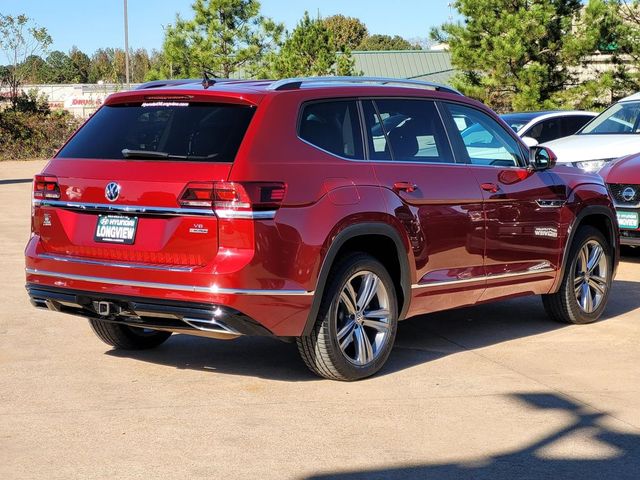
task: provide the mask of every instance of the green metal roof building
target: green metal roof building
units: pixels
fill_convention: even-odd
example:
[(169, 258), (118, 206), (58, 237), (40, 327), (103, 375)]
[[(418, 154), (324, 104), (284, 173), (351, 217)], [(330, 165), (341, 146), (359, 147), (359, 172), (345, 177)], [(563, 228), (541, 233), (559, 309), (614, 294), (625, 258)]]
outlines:
[(377, 76), (398, 78), (426, 80), (444, 84), (448, 84), (455, 71), (451, 63), (451, 56), (448, 51), (401, 50), (399, 51), (353, 51), (352, 55), (355, 61), (355, 72), (361, 72), (365, 76)]

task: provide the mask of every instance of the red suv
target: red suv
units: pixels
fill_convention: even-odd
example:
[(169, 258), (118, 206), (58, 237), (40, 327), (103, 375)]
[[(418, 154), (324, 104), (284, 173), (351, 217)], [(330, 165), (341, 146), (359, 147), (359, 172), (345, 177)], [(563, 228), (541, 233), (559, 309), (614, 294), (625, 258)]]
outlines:
[(275, 81), (173, 81), (148, 83), (136, 90), (113, 94), (34, 179), (32, 234), (26, 249), (27, 290), (34, 306), (86, 317), (99, 338), (116, 348), (137, 349), (157, 347), (175, 332), (222, 338), (261, 334), (296, 342), (303, 360), (314, 373), (331, 379), (352, 380), (370, 376), (383, 366), (393, 345), (398, 321), (420, 314), (524, 295), (540, 295), (551, 318), (576, 324), (596, 321), (605, 308), (619, 256), (616, 214), (602, 178), (567, 167), (554, 168), (553, 154), (541, 146), (529, 152), (513, 131), (487, 108), (449, 88), (415, 81), (363, 78), (310, 78)]

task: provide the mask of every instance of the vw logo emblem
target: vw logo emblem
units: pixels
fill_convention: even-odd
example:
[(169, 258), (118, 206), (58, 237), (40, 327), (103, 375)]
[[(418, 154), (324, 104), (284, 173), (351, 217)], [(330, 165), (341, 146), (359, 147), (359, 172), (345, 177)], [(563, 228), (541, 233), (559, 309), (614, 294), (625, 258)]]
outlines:
[(119, 184), (115, 182), (111, 182), (106, 186), (105, 191), (105, 198), (111, 202), (113, 202), (117, 200), (119, 196), (121, 188)]
[(628, 202), (633, 201), (636, 195), (636, 191), (633, 187), (628, 187), (623, 190), (622, 195), (623, 199)]

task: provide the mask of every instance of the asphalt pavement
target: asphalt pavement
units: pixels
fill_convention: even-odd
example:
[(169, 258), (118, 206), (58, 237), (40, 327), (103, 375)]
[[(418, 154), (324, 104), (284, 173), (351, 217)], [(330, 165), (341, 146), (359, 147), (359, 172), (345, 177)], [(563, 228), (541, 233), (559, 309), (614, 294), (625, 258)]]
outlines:
[(42, 168), (43, 162), (0, 162), (0, 262), (4, 284), (0, 291), (0, 479), (236, 479), (382, 479), (393, 478), (462, 479), (640, 479), (640, 255), (624, 256), (604, 320), (587, 326), (560, 325), (547, 320), (539, 298), (525, 298), (414, 318), (399, 325), (397, 344), (384, 370), (373, 378), (355, 383), (334, 382), (315, 378), (299, 359), (295, 345), (264, 338), (246, 338), (224, 341), (177, 335), (152, 352), (114, 352), (95, 337), (84, 319), (33, 309), (24, 290), (23, 252), (29, 233), (31, 176)]

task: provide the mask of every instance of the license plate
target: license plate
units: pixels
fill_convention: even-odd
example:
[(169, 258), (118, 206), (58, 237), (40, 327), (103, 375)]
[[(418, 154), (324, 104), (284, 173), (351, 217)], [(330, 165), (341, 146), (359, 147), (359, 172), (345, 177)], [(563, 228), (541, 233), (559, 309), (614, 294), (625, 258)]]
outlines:
[(135, 239), (138, 217), (132, 217), (113, 215), (99, 215), (94, 236), (94, 241), (99, 242), (127, 244), (133, 244)]
[(634, 229), (634, 230), (639, 228), (639, 216), (638, 212), (617, 211), (617, 215), (618, 221), (620, 228), (625, 229)]

